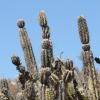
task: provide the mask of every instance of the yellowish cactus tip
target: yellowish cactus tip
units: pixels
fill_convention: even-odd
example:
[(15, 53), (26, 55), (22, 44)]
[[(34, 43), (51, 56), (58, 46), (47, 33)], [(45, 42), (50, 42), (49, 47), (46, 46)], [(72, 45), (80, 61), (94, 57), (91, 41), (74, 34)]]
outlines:
[(82, 15), (83, 16), (78, 16), (78, 19), (84, 19), (86, 18)]

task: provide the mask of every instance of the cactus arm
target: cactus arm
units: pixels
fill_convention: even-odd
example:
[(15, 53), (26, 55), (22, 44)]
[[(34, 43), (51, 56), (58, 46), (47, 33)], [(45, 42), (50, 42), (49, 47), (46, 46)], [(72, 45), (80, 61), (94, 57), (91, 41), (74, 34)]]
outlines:
[(50, 39), (50, 35), (49, 26), (48, 25), (46, 16), (44, 12), (42, 10), (39, 14), (39, 22), (42, 29), (42, 43), (41, 56), (41, 67), (51, 67), (51, 62), (53, 58), (53, 50), (52, 43)]
[(25, 27), (25, 22), (23, 20), (19, 20), (17, 23), (18, 27), (19, 27), (20, 35), (20, 40), (21, 44), (24, 54), (25, 60), (27, 67), (28, 71), (33, 75), (36, 71), (37, 73), (37, 67), (35, 58), (32, 47), (31, 43), (25, 28), (24, 25)]
[(98, 98), (99, 94), (98, 96), (97, 81), (96, 72), (94, 64), (94, 59), (93, 54), (90, 48), (89, 41), (89, 33), (87, 25), (86, 20), (83, 16), (80, 16), (78, 19), (78, 26), (81, 42), (83, 44), (82, 49), (83, 49), (82, 54), (83, 59), (84, 73), (84, 78), (86, 86), (86, 90), (87, 88), (86, 92), (88, 92), (85, 94), (88, 94), (88, 98), (91, 98), (93, 100), (98, 100)]

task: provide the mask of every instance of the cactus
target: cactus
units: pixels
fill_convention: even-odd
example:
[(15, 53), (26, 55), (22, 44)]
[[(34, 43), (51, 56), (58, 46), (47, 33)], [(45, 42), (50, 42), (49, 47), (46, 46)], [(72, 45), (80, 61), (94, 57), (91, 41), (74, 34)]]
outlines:
[[(20, 98), (18, 99), (22, 100), (20, 99), (24, 100), (25, 97), (27, 100), (34, 100), (35, 96), (36, 96), (34, 88), (34, 82), (37, 81), (33, 79), (32, 74), (27, 71), (26, 70), (24, 66), (23, 67), (20, 61), (20, 58), (19, 57), (14, 55), (14, 56), (11, 57), (12, 61), (13, 64), (17, 66), (16, 68), (20, 73), (19, 77), (18, 78), (18, 79), (22, 86), (21, 87), (21, 92), (18, 93), (17, 98), (17, 99)], [(23, 95), (19, 98), (20, 97), (18, 97), (20, 93), (21, 94)]]
[(53, 94), (54, 90), (53, 92), (52, 87), (50, 84), (51, 82), (49, 81), (52, 81), (54, 83), (55, 80), (53, 78), (51, 74), (52, 74), (51, 69), (51, 63), (53, 59), (53, 52), (52, 43), (50, 39), (50, 33), (48, 24), (46, 16), (44, 12), (45, 11), (41, 11), (39, 14), (39, 22), (42, 29), (42, 42), (41, 57), (41, 69), (42, 67), (41, 76), (41, 81), (42, 87), (41, 87), (44, 94), (42, 94), (42, 100), (54, 100), (54, 92)]
[(0, 100), (14, 100), (14, 98), (11, 94), (9, 89), (8, 82), (6, 79), (1, 79), (0, 82)]
[(63, 76), (62, 77), (64, 85), (63, 86), (65, 87), (63, 87), (65, 91), (65, 99), (68, 100), (66, 99), (70, 98), (70, 100), (74, 100), (75, 98), (75, 90), (73, 82), (74, 78), (74, 74), (73, 65), (73, 61), (68, 59), (68, 60), (65, 61), (64, 69), (63, 72)]
[[(21, 62), (20, 57), (13, 55), (11, 58), (12, 62), (16, 67), (17, 71), (19, 72), (19, 76), (17, 78), (17, 84), (15, 85), (18, 89), (16, 93), (15, 95), (14, 93), (15, 99), (11, 94), (11, 92), (9, 88), (8, 81), (4, 79), (0, 81), (0, 100), (99, 100), (100, 98), (100, 92), (97, 86), (98, 85), (97, 78), (97, 74), (95, 69), (94, 60), (98, 63), (100, 64), (100, 59), (96, 57), (94, 59), (92, 51), (89, 42), (89, 33), (87, 25), (86, 20), (84, 17), (80, 16), (78, 19), (78, 25), (80, 38), (82, 45), (82, 56), (84, 76), (84, 80), (80, 79), (77, 82), (77, 78), (76, 76), (80, 77), (81, 73), (76, 75), (76, 69), (74, 66), (73, 60), (67, 59), (55, 58), (53, 54), (53, 47), (52, 42), (50, 36), (50, 31), (47, 19), (45, 14), (42, 10), (39, 14), (39, 23), (42, 29), (42, 34), (41, 53), (41, 68), (38, 70), (36, 62), (31, 43), (25, 28), (25, 23), (22, 19), (17, 22), (17, 26), (19, 27), (20, 35), (20, 41), (24, 55), (25, 60), (26, 64), (24, 67), (22, 63)], [(82, 83), (81, 86), (78, 85)], [(79, 81), (83, 81), (81, 82), (79, 82)]]
[(87, 25), (86, 20), (84, 17), (80, 16), (78, 19), (78, 24), (79, 32), (82, 45), (83, 43), (82, 50), (83, 48), (82, 55), (83, 59), (84, 73), (85, 83), (86, 89), (86, 93), (88, 93), (88, 98), (90, 98), (92, 100), (98, 100), (99, 98), (97, 86), (97, 81), (96, 72), (94, 64), (94, 59), (93, 54), (90, 48), (89, 41), (89, 34)]
[(53, 58), (53, 53), (52, 42), (50, 40), (50, 34), (49, 27), (47, 21), (46, 16), (44, 12), (45, 11), (41, 11), (39, 14), (39, 22), (42, 29), (42, 44), (41, 57), (41, 66), (44, 67), (51, 67), (51, 62)]
[(33, 51), (31, 43), (29, 37), (28, 39), (28, 35), (25, 28), (25, 23), (21, 18), (17, 23), (18, 26), (20, 31), (20, 39), (22, 48), (24, 52), (25, 61), (27, 66), (28, 71), (29, 71), (33, 76), (36, 71), (37, 73), (37, 67), (36, 62)]

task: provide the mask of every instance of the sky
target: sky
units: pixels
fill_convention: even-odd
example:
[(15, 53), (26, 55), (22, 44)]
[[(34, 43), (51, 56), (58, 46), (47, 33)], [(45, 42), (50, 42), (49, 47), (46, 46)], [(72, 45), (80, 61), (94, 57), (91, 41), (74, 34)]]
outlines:
[[(89, 27), (90, 41), (91, 49), (94, 55), (94, 57), (100, 57), (100, 12), (100, 0), (0, 0), (0, 77), (9, 78), (15, 78), (19, 75), (15, 67), (11, 62), (11, 56), (15, 54), (19, 56), (21, 58), (21, 62), (25, 65), (24, 57), (22, 49), (20, 44), (19, 37), (19, 30), (16, 24), (18, 19), (22, 18), (25, 20), (26, 26), (27, 31), (32, 43), (33, 49), (36, 59), (37, 64), (40, 65), (40, 61), (41, 43), (41, 29), (39, 25), (38, 19), (38, 15), (41, 10), (44, 10), (46, 14), (48, 21), (48, 23), (50, 27), (51, 37), (53, 44), (54, 55), (56, 59), (56, 57), (60, 57), (60, 53), (63, 52), (62, 58), (67, 59), (72, 59), (74, 63), (74, 66), (80, 69), (82, 68), (82, 61), (80, 60), (80, 56), (82, 49), (82, 45), (80, 41), (77, 25), (77, 20), (78, 16), (83, 15), (87, 19), (88, 29)], [(95, 63), (96, 69), (100, 71), (100, 65), (99, 65)]]

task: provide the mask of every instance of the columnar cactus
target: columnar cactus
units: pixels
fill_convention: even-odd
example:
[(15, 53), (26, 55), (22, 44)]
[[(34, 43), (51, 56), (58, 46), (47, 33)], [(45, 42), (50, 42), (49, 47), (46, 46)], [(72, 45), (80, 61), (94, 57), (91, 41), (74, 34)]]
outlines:
[(21, 18), (17, 23), (18, 26), (20, 31), (20, 38), (21, 44), (24, 54), (26, 64), (29, 72), (34, 75), (35, 72), (37, 72), (37, 67), (35, 58), (32, 47), (31, 43), (25, 28), (25, 23)]
[(49, 67), (48, 68), (46, 67), (47, 68), (42, 68), (41, 71), (41, 77), (40, 75), (41, 81), (41, 97), (42, 99), (40, 100), (54, 100), (55, 97), (53, 89), (51, 85), (51, 81), (54, 82), (54, 80), (52, 80), (52, 75), (51, 71)]
[(12, 63), (17, 66), (16, 69), (20, 72), (19, 79), (20, 82), (22, 86), (22, 90), (26, 89), (25, 88), (25, 85), (26, 81), (33, 79), (32, 78), (32, 76), (28, 73), (30, 72), (26, 71), (24, 65), (23, 67), (20, 61), (19, 57), (14, 55), (13, 57), (12, 55)]
[(39, 22), (42, 29), (42, 44), (41, 57), (41, 66), (44, 67), (50, 67), (51, 66), (51, 62), (53, 58), (53, 51), (52, 48), (53, 50), (52, 46), (52, 42), (50, 40), (50, 34), (49, 27), (47, 21), (46, 16), (44, 12), (45, 11), (41, 11), (39, 15)]
[(98, 100), (98, 96), (97, 81), (96, 72), (94, 64), (94, 59), (93, 54), (90, 48), (89, 41), (89, 34), (87, 25), (86, 20), (84, 17), (80, 16), (78, 19), (78, 25), (80, 37), (82, 45), (83, 45), (82, 48), (83, 49), (82, 54), (83, 61), (84, 71), (85, 84), (86, 88), (85, 86), (86, 92), (88, 94), (88, 98), (92, 100)]
[(65, 96), (64, 98), (67, 100), (75, 100), (73, 99), (77, 100), (75, 98), (75, 90), (73, 80), (74, 82), (74, 74), (73, 61), (68, 59), (69, 60), (66, 60), (64, 64), (64, 68), (62, 72), (63, 73), (62, 78), (64, 85), (65, 94), (64, 92)]
[[(17, 100), (19, 98), (21, 100), (21, 99), (24, 100), (25, 97), (26, 99), (27, 100), (35, 100), (35, 97), (36, 93), (35, 95), (34, 84), (35, 80), (33, 78), (31, 73), (25, 70), (25, 69), (24, 65), (23, 67), (20, 61), (19, 57), (14, 55), (15, 56), (12, 56), (11, 60), (12, 58), (12, 63), (17, 66), (16, 68), (20, 73), (19, 78), (18, 76), (19, 82), (20, 82), (22, 86), (21, 85), (21, 90), (18, 94), (17, 96)], [(19, 94), (23, 95), (20, 97), (19, 96), (18, 98)]]
[(50, 80), (52, 79), (50, 79), (52, 71), (51, 73), (51, 62), (53, 58), (52, 41), (51, 43), (50, 38), (50, 34), (49, 27), (47, 21), (46, 16), (44, 12), (45, 11), (41, 11), (39, 14), (39, 22), (42, 29), (42, 42), (41, 57), (41, 69), (42, 67), (41, 72), (41, 93), (42, 97), (41, 95), (42, 100), (54, 100), (54, 95), (53, 91), (54, 92), (51, 87), (50, 84)]
[[(11, 57), (12, 62), (16, 67), (16, 68), (20, 74), (19, 73), (18, 80), (18, 84), (20, 88), (19, 88), (17, 93), (16, 94), (16, 98), (15, 100), (99, 100), (99, 94), (97, 86), (97, 79), (96, 72), (94, 64), (94, 59), (93, 54), (90, 48), (89, 41), (89, 34), (87, 26), (86, 20), (84, 17), (80, 16), (78, 20), (78, 25), (80, 37), (82, 45), (82, 54), (84, 70), (84, 88), (85, 94), (81, 93), (78, 88), (78, 84), (76, 80), (75, 73), (74, 74), (75, 70), (73, 63), (73, 61), (68, 59), (67, 60), (59, 59), (60, 58), (54, 59), (53, 52), (53, 48), (52, 43), (50, 37), (50, 31), (45, 13), (43, 12), (45, 11), (41, 11), (39, 14), (39, 23), (42, 29), (42, 37), (41, 56), (41, 67), (39, 71), (38, 71), (36, 62), (31, 43), (25, 28), (25, 23), (23, 20), (19, 20), (17, 24), (19, 28), (20, 34), (20, 40), (21, 44), (24, 54), (26, 65), (26, 67), (24, 67), (20, 61), (20, 59), (19, 57), (15, 55)], [(0, 100), (14, 100), (13, 98), (11, 99), (9, 99), (8, 90), (7, 91), (8, 87), (6, 80), (4, 83), (3, 80), (0, 84)], [(95, 59), (98, 63), (100, 59), (96, 58)], [(6, 87), (6, 89), (4, 88), (1, 87)]]
[(0, 100), (14, 100), (14, 99), (11, 94), (9, 89), (8, 82), (6, 79), (1, 79), (0, 82)]

